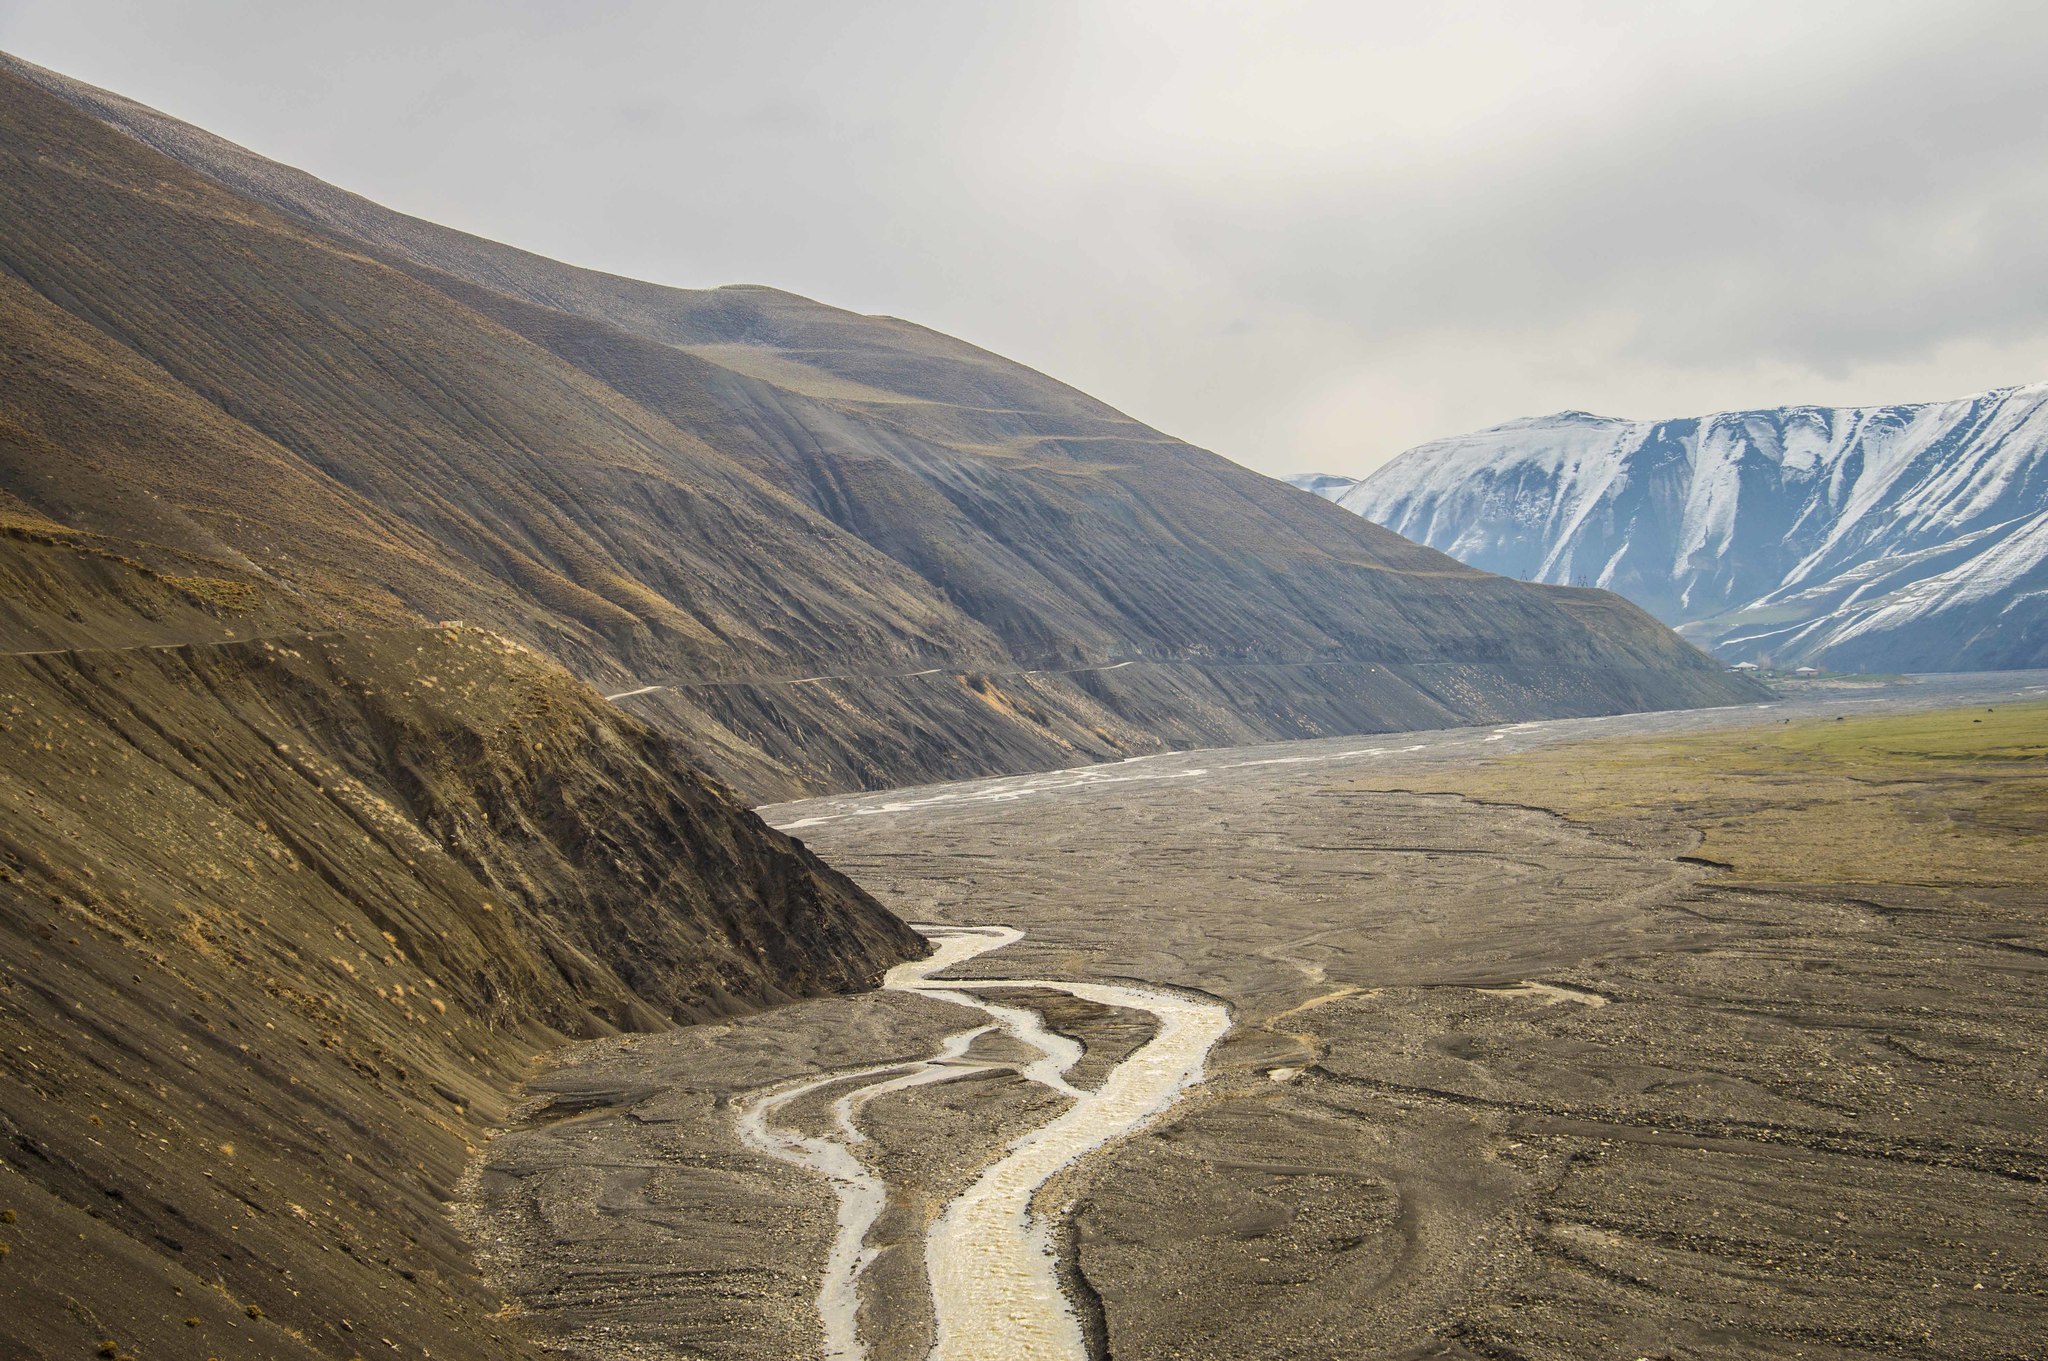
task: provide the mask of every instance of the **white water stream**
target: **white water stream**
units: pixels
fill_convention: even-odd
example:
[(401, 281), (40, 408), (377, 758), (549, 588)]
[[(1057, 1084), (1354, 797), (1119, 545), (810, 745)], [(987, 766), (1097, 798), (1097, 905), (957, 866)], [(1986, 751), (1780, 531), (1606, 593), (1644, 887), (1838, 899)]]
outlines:
[[(929, 1361), (1087, 1361), (1081, 1325), (1059, 1284), (1049, 1221), (1032, 1211), (1032, 1198), (1049, 1178), (1081, 1157), (1155, 1120), (1201, 1079), (1207, 1054), (1231, 1023), (1221, 1003), (1158, 989), (1035, 978), (936, 980), (931, 976), (1021, 939), (1011, 927), (921, 927), (936, 947), (932, 956), (892, 968), (883, 986), (976, 1008), (992, 1022), (952, 1034), (930, 1059), (832, 1073), (756, 1093), (739, 1103), (739, 1133), (749, 1147), (829, 1179), (838, 1201), (838, 1228), (818, 1297), (827, 1361), (865, 1361), (858, 1323), (860, 1277), (877, 1253), (865, 1241), (886, 1203), (887, 1187), (853, 1151), (867, 1140), (856, 1124), (861, 1107), (879, 1096), (995, 1068), (1009, 1068), (1070, 1100), (1063, 1113), (1016, 1139), (928, 1227), (925, 1252), (937, 1333)], [(1148, 1013), (1158, 1025), (1153, 1037), (1125, 1059), (1093, 1090), (1075, 1088), (1066, 1075), (1082, 1055), (1078, 1043), (1047, 1030), (1037, 1013), (977, 997), (980, 989), (1051, 989), (1102, 1005)], [(841, 1084), (855, 1084), (833, 1102), (833, 1131), (814, 1137), (777, 1128), (772, 1117), (802, 1096)], [(1038, 1055), (1022, 1065), (967, 1060), (975, 1041), (999, 1029)]]

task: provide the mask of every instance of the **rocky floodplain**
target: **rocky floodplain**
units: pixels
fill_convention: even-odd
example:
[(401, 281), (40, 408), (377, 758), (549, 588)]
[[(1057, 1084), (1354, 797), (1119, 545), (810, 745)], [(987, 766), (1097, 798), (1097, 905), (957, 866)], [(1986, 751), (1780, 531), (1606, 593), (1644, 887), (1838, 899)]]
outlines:
[[(2048, 1324), (2048, 1074), (2043, 1073), (2048, 723), (2039, 674), (1805, 691), (1770, 706), (1201, 752), (1044, 775), (822, 800), (763, 810), (910, 921), (1022, 933), (932, 975), (932, 987), (803, 1002), (754, 1017), (587, 1047), (533, 1085), (530, 1112), (481, 1159), (474, 1222), (490, 1273), (549, 1342), (581, 1355), (751, 1357), (971, 1355), (938, 1329), (928, 1248), (966, 1192), (1146, 1054), (1161, 1021), (1097, 988), (1163, 992), (1228, 1008), (1228, 1028), (1202, 1058), (1200, 1085), (1047, 1176), (1018, 1230), (1044, 1234), (1057, 1298), (1019, 1309), (1020, 1340), (1042, 1306), (1071, 1321), (1070, 1355), (1118, 1357), (2031, 1357)], [(747, 1142), (743, 1117), (768, 1094), (801, 1090), (774, 1114), (786, 1138), (838, 1140), (887, 1191), (862, 1243), (852, 1326), (828, 1346), (819, 1293), (843, 1225), (832, 1178)], [(1037, 987), (965, 989), (1035, 1016), (1038, 1036), (934, 989), (972, 978), (1038, 980)], [(1078, 1093), (1044, 1080), (1050, 1051)]]

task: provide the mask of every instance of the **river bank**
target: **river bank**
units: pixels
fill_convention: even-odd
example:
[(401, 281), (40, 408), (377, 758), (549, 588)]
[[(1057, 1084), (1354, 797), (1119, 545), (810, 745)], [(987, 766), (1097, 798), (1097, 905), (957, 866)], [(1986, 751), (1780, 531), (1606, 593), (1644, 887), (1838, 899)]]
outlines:
[[(1926, 885), (1732, 884), (1686, 820), (1679, 762), (1660, 806), (1587, 821), (1434, 791), (1497, 757), (1611, 733), (1834, 725), (1824, 707), (1677, 715), (1241, 750), (768, 810), (908, 919), (965, 926), (999, 920), (1028, 933), (999, 956), (1004, 976), (1199, 991), (1227, 1000), (1236, 1023), (1208, 1057), (1207, 1081), (1162, 1121), (1057, 1175), (1034, 1203), (1053, 1216), (1075, 1314), (1120, 1361), (1136, 1357), (2023, 1356), (2048, 1323), (2041, 1223), (2048, 1120), (2039, 1071), (2041, 943), (1927, 913)], [(550, 1107), (491, 1150), (483, 1222), (495, 1274), (560, 1343), (587, 1356), (670, 1350), (732, 1359), (819, 1355), (818, 1285), (839, 1226), (823, 1180), (744, 1146), (734, 1113), (748, 1093), (842, 1069), (922, 1063), (988, 1016), (927, 996), (883, 992), (610, 1047), (539, 1081)], [(882, 1094), (861, 1107), (862, 1153), (891, 1189), (870, 1235), (862, 1332), (876, 1358), (924, 1358), (936, 1336), (923, 1249), (933, 1222), (1021, 1135), (1059, 1118), (1068, 1098), (1002, 1068)], [(1153, 1033), (1143, 1017), (1073, 998), (1019, 995), (1080, 1047), (1090, 1083)], [(1995, 688), (1895, 694), (1886, 713), (2018, 697), (2036, 677)], [(1840, 789), (1773, 789), (1773, 805), (1839, 822)], [(1029, 1065), (1035, 1054), (997, 1034), (977, 1058)], [(2042, 904), (2017, 887), (1999, 901), (2038, 922)]]

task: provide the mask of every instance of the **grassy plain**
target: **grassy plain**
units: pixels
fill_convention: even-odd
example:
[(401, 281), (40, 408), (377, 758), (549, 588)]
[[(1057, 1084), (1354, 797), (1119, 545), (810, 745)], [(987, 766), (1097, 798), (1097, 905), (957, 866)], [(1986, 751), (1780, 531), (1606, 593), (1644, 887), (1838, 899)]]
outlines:
[(1918, 886), (1945, 894), (1969, 895), (2048, 883), (2048, 702), (1898, 715), (1848, 716), (1707, 734), (1597, 741), (1523, 754), (1488, 765), (1423, 776), (1404, 774), (1384, 781), (1408, 789), (1461, 793), (1477, 799), (1535, 805), (1589, 824), (1641, 817), (1675, 818), (1701, 833), (1698, 856), (1725, 864), (1743, 880), (1764, 883)]

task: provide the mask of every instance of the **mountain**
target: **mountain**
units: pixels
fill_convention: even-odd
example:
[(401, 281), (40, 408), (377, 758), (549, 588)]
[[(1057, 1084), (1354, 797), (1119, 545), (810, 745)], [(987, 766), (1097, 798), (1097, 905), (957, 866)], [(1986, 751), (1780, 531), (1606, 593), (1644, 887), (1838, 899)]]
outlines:
[[(452, 1359), (538, 1356), (479, 1279), (454, 1216), (465, 1166), (508, 1115), (532, 1063), (566, 1040), (661, 1028), (860, 987), (925, 948), (916, 933), (692, 766), (675, 736), (620, 711), (546, 653), (597, 676), (639, 629), (683, 649), (785, 658), (769, 631), (779, 611), (803, 610), (879, 649), (993, 645), (947, 635), (907, 576), (757, 479), (712, 460), (684, 466), (626, 403), (398, 273), (246, 204), (3, 72), (0, 79), (0, 705), (0, 1356), (348, 1358), (395, 1348)], [(679, 605), (660, 606), (616, 571), (638, 534), (676, 540), (645, 572), (675, 584)], [(777, 553), (794, 565), (783, 579), (752, 554)], [(771, 625), (716, 612), (746, 605)]]
[(767, 288), (675, 290), (576, 269), (392, 213), (109, 94), (0, 57), (0, 928), (0, 1355), (533, 1357), (537, 1352), (476, 1275), (457, 1223), (464, 1174), (542, 1056), (568, 1039), (647, 1031), (868, 984), (923, 943), (881, 905), (740, 805), (749, 797), (1058, 766), (1182, 745), (1725, 701), (1753, 691), (1612, 593), (1527, 584), (1480, 571), (1157, 432), (1031, 370), (907, 322), (847, 313)]
[[(114, 96), (12, 60), (0, 68), (0, 145), (10, 189), (0, 208), (0, 506), (36, 564), (0, 571), (66, 583), (10, 622), (30, 642), (95, 634), (170, 641), (291, 627), (383, 626), (461, 618), (531, 643), (680, 738), (702, 765), (756, 798), (1064, 765), (1182, 746), (1724, 701), (1748, 692), (1648, 618), (1593, 593), (1529, 586), (1471, 569), (1143, 425), (1064, 385), (975, 347), (894, 318), (858, 316), (768, 288), (673, 289), (581, 270), (391, 212)], [(93, 553), (143, 563), (159, 583), (198, 582), (199, 603), (110, 599)]]
[(1618, 591), (1730, 660), (1807, 663), (1840, 670), (1974, 670), (2048, 665), (2048, 384), (2034, 384), (1938, 403), (1861, 408), (1789, 407), (1656, 422), (1626, 421), (1573, 412), (1523, 420), (1409, 450), (1359, 482), (1323, 489), (1337, 504), (1479, 567), (1535, 581), (1584, 583)]

